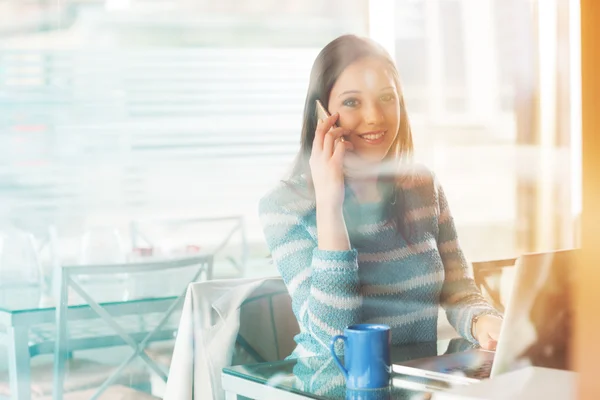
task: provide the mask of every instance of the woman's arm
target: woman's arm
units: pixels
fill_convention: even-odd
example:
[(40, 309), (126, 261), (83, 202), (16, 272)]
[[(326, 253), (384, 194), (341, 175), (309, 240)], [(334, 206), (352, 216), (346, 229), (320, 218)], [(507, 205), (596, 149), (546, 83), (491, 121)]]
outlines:
[(362, 302), (359, 290), (357, 252), (350, 249), (347, 233), (343, 224), (345, 235), (341, 233), (343, 220), (339, 220), (336, 215), (317, 213), (319, 241), (317, 246), (317, 234), (314, 223), (310, 223), (304, 215), (312, 213), (314, 202), (294, 196), (287, 201), (289, 188), (283, 185), (277, 191), (261, 200), (259, 212), (265, 237), (275, 263), (287, 287), (292, 300), (293, 309), (302, 331), (310, 333), (322, 347), (320, 352), (327, 353), (330, 341), (333, 336), (342, 333), (346, 326), (359, 322)]
[(351, 249), (348, 233), (342, 210), (338, 207), (331, 207), (327, 204), (317, 204), (316, 209), (318, 247), (320, 250), (339, 251), (347, 251)]
[(447, 313), (448, 320), (461, 335), (470, 341), (476, 343), (476, 339), (473, 335), (472, 326), (473, 320), (476, 316), (487, 314), (501, 316), (501, 314), (490, 305), (482, 295), (471, 276), (469, 267), (458, 241), (455, 225), (442, 186), (436, 183), (439, 211), (437, 245), (444, 265), (445, 277), (440, 300)]

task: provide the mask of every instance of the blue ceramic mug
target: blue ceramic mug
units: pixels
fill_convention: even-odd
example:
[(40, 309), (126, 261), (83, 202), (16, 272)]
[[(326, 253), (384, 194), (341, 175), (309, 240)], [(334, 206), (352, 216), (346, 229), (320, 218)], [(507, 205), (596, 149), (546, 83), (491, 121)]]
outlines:
[[(346, 328), (343, 335), (338, 335), (333, 338), (329, 348), (334, 360), (342, 372), (346, 380), (346, 387), (353, 389), (372, 389), (385, 387), (389, 385), (391, 370), (390, 348), (391, 340), (391, 331), (389, 326), (378, 324), (356, 324)], [(344, 341), (344, 367), (335, 353), (335, 343), (340, 339)]]

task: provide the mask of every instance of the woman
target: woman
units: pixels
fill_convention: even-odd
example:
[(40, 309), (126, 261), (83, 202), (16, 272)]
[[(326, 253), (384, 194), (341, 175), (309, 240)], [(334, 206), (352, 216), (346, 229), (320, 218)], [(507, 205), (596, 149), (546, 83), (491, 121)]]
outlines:
[[(436, 340), (438, 308), (440, 304), (445, 308), (450, 322), (463, 337), (488, 349), (494, 348), (500, 329), (501, 317), (484, 299), (469, 276), (467, 262), (458, 244), (454, 224), (442, 189), (431, 172), (410, 162), (413, 149), (411, 132), (395, 64), (382, 47), (367, 39), (346, 35), (333, 40), (318, 55), (313, 66), (305, 105), (300, 152), (290, 178), (260, 200), (260, 215), (266, 239), (275, 263), (287, 286), (301, 331), (296, 337), (297, 346), (290, 358), (327, 353), (331, 337), (342, 332), (346, 326), (357, 323), (383, 323), (391, 326), (393, 345)], [(333, 115), (317, 122), (315, 101), (319, 100)]]

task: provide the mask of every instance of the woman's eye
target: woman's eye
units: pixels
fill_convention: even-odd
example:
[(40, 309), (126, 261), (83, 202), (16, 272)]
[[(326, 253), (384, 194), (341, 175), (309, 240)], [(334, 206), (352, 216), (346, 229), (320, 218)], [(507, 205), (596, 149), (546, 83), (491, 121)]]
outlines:
[(392, 94), (385, 94), (380, 97), (381, 101), (386, 102), (390, 101), (394, 99), (394, 95)]
[(350, 98), (351, 99), (346, 99), (343, 103), (344, 106), (351, 107), (355, 107), (358, 105), (358, 101), (359, 100)]

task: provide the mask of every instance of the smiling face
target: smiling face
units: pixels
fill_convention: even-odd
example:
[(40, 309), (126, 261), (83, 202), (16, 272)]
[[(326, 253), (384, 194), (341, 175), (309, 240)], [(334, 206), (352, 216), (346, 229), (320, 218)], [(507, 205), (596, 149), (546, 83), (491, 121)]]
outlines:
[(392, 75), (383, 61), (372, 57), (360, 59), (346, 67), (336, 81), (330, 93), (328, 109), (331, 113), (340, 112), (339, 125), (352, 132), (344, 138), (354, 144), (354, 153), (363, 162), (373, 164), (381, 162), (388, 153), (398, 134), (401, 115), (398, 89)]

